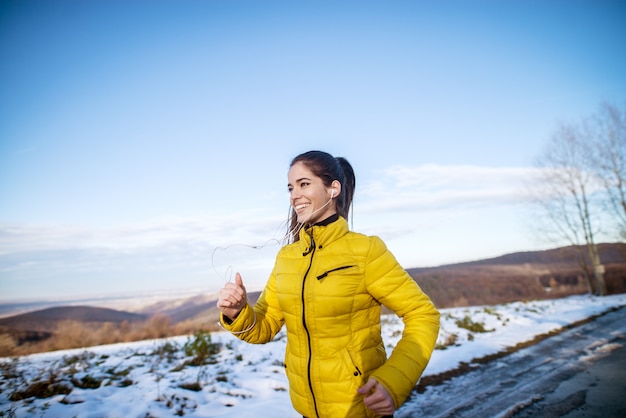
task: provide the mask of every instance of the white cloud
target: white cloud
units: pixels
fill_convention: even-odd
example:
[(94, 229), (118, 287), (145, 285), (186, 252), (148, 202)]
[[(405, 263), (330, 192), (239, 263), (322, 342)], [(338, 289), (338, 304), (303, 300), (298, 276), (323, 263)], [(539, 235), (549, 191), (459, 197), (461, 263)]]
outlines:
[(365, 186), (361, 192), (364, 196), (361, 212), (374, 213), (392, 211), (456, 210), (462, 207), (466, 208), (487, 205), (512, 204), (523, 200), (522, 185), (529, 176), (532, 169), (521, 167), (485, 167), (464, 165), (450, 166), (429, 164), (415, 167), (405, 166), (395, 166), (383, 171), (380, 178)]

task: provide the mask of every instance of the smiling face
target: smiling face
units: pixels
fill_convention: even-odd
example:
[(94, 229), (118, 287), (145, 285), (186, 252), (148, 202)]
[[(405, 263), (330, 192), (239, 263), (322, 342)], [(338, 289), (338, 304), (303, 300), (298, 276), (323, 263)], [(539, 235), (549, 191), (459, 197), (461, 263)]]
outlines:
[(336, 213), (336, 203), (334, 199), (338, 194), (338, 182), (333, 182), (333, 185), (328, 187), (324, 185), (322, 179), (318, 177), (301, 162), (295, 162), (288, 171), (288, 189), (290, 193), (290, 202), (292, 207), (296, 214), (298, 223), (306, 223), (313, 224), (326, 218)]

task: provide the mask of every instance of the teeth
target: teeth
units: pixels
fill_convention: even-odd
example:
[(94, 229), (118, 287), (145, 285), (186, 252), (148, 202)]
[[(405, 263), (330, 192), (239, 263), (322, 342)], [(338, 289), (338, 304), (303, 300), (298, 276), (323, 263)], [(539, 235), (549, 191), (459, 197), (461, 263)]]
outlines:
[(295, 208), (297, 210), (299, 210), (309, 205), (307, 204), (298, 204), (300, 205), (296, 205)]

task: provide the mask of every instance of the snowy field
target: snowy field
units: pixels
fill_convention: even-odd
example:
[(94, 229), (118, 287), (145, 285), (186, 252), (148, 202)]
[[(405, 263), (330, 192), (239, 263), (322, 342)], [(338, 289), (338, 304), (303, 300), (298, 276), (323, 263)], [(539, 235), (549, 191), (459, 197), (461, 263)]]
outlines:
[[(290, 405), (287, 380), (282, 365), (286, 341), (283, 330), (273, 342), (263, 345), (249, 345), (224, 332), (210, 334), (211, 342), (219, 347), (219, 352), (209, 357), (206, 364), (195, 366), (189, 363), (203, 350), (191, 343), (208, 341), (189, 336), (45, 353), (15, 358), (0, 358), (2, 377), (0, 384), (0, 417), (121, 417), (247, 417), (261, 414), (268, 417), (300, 417)], [(471, 363), (473, 359), (496, 353), (567, 325), (626, 304), (626, 295), (615, 295), (602, 298), (578, 296), (546, 301), (518, 302), (504, 305), (446, 309), (441, 310), (441, 328), (438, 344), (424, 375), (434, 375), (457, 368), (461, 362)], [(401, 335), (402, 323), (396, 316), (383, 316), (384, 340), (389, 353)], [(41, 398), (29, 396), (33, 393), (45, 393), (45, 388), (55, 389), (52, 396)]]

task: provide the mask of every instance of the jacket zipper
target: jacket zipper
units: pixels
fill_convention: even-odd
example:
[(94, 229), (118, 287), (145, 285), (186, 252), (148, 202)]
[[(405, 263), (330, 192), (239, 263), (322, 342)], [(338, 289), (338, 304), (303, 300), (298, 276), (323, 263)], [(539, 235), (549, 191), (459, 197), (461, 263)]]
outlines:
[(321, 280), (328, 276), (331, 273), (342, 270), (347, 269), (352, 267), (356, 267), (353, 265), (347, 265), (349, 266), (344, 266), (335, 268), (327, 271), (318, 276), (317, 277), (318, 280)]
[(311, 253), (309, 265), (306, 271), (303, 279), (301, 296), (302, 304), (302, 315), (303, 327), (307, 336), (308, 347), (309, 351), (307, 369), (308, 382), (313, 401), (316, 417), (319, 417), (318, 410), (312, 383), (311, 374), (312, 351), (311, 340), (311, 336), (307, 327), (305, 309), (305, 286), (306, 280), (311, 269), (316, 245), (314, 240), (312, 230), (309, 235), (311, 239), (310, 249), (302, 255), (305, 256)]

